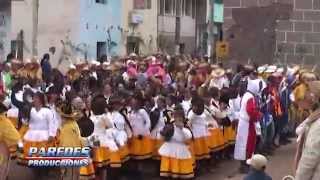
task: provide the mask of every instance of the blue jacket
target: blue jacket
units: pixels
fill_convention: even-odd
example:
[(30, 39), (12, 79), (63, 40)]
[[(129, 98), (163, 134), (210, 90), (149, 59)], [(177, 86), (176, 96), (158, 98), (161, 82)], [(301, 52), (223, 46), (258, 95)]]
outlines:
[(252, 169), (251, 169), (249, 173), (244, 179), (245, 180), (271, 180), (273, 179), (264, 172), (265, 171), (260, 171)]

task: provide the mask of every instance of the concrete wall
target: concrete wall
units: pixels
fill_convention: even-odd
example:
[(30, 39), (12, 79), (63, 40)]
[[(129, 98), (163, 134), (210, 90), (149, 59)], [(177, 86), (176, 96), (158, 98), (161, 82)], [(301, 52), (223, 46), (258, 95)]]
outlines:
[(81, 0), (80, 11), (80, 16), (78, 28), (80, 32), (80, 37), (77, 43), (82, 44), (84, 43), (89, 45), (88, 48), (88, 58), (93, 59), (97, 57), (97, 42), (107, 42), (107, 31), (109, 28), (111, 37), (111, 41), (115, 42), (117, 45), (111, 48), (107, 48), (107, 54), (112, 56), (117, 55), (120, 51), (120, 43), (121, 45), (120, 38), (121, 34), (118, 29), (121, 25), (121, 1), (117, 0), (108, 0), (106, 4), (100, 4), (95, 2), (95, 0)]
[(11, 24), (12, 30), (11, 28), (12, 34), (11, 39), (14, 40), (18, 37), (19, 32), (22, 30), (24, 34), (24, 49), (23, 47), (24, 52), (24, 56), (27, 57), (32, 55), (32, 34), (33, 30), (32, 11), (32, 0), (26, 0), (24, 1), (12, 1), (12, 26)]
[[(49, 47), (56, 47), (57, 52), (51, 58), (52, 63), (55, 65), (61, 57), (63, 53), (63, 45), (61, 42), (61, 40), (65, 42), (70, 41), (74, 45), (78, 44), (79, 35), (80, 31), (77, 27), (80, 22), (79, 15), (80, 13), (78, 0), (67, 0), (69, 1), (61, 0), (54, 0), (56, 1), (48, 0), (40, 0), (39, 9), (38, 39), (38, 56), (41, 57), (44, 53), (48, 53)], [(71, 59), (75, 58), (74, 52), (69, 49), (72, 53)]]
[[(158, 25), (159, 23), (159, 35), (164, 38), (165, 50), (165, 51), (171, 54), (175, 53), (175, 37), (176, 21), (176, 17), (174, 16), (168, 16), (164, 15), (166, 16), (159, 16)], [(196, 35), (195, 33), (196, 29), (196, 25), (195, 21), (196, 20), (191, 17), (187, 16), (183, 16), (181, 17), (181, 21), (180, 38), (181, 36), (180, 43), (185, 43), (185, 53), (193, 53), (196, 47)]]
[[(263, 63), (276, 62), (278, 58), (283, 63), (299, 63), (312, 64), (317, 63), (320, 56), (320, 0), (224, 0), (225, 6), (225, 19), (224, 28), (226, 32), (226, 38), (235, 46), (231, 51), (241, 51), (245, 50), (237, 47), (247, 43), (243, 39), (241, 43), (233, 43), (237, 37), (230, 38), (230, 34), (236, 35), (237, 34), (246, 27), (250, 27), (250, 24), (259, 18), (261, 22), (265, 22), (268, 19), (274, 24), (269, 27), (274, 29), (269, 29), (272, 33), (264, 37), (264, 41), (269, 43), (265, 44), (265, 46), (273, 47), (273, 57), (269, 56), (269, 60), (258, 57)], [(234, 55), (241, 56), (242, 60), (245, 60), (245, 58), (256, 57), (256, 55), (245, 54), (244, 52), (232, 52), (232, 58), (237, 59)], [(269, 8), (269, 13), (259, 17), (253, 13), (260, 14), (261, 10)], [(246, 9), (251, 11), (251, 15), (244, 17), (246, 16), (244, 12), (239, 12), (239, 9)], [(254, 30), (250, 30), (246, 33), (259, 34), (255, 27)], [(247, 22), (240, 23), (238, 19), (247, 19)], [(261, 45), (261, 43), (252, 43), (254, 46)], [(258, 52), (265, 57), (266, 53)], [(260, 41), (262, 40), (256, 37), (255, 41)], [(264, 33), (260, 33), (260, 37)], [(268, 53), (272, 53), (269, 49)], [(250, 49), (250, 46), (246, 47)]]
[[(50, 47), (56, 47), (56, 54), (50, 58), (54, 65), (56, 65), (59, 59), (65, 54), (71, 61), (75, 62), (77, 58), (80, 58), (97, 59), (97, 42), (107, 42), (107, 29), (112, 26), (114, 27), (111, 31), (111, 41), (113, 41), (118, 45), (110, 49), (109, 55), (115, 55), (119, 53), (120, 35), (120, 31), (116, 28), (120, 26), (121, 18), (121, 2), (117, 0), (108, 0), (106, 4), (99, 4), (94, 1), (96, 0), (54, 0), (40, 0), (39, 7), (38, 40), (38, 56), (41, 58), (44, 53), (48, 53)], [(24, 31), (25, 48), (24, 49), (24, 58), (31, 57), (33, 25), (32, 10), (32, 0), (27, 0), (23, 1), (12, 1), (12, 8), (13, 12), (12, 19), (12, 33), (16, 37), (20, 30)], [(65, 44), (63, 46), (62, 40)]]
[[(56, 52), (54, 56), (51, 56), (51, 60), (54, 66), (55, 66), (62, 55), (63, 45), (60, 41), (68, 41), (69, 38), (72, 43), (77, 39), (79, 35), (78, 29), (76, 28), (79, 23), (79, 18), (74, 18), (79, 16), (79, 3), (77, 3), (77, 0), (70, 0), (66, 1), (62, 0), (39, 0), (38, 21), (38, 38), (37, 43), (38, 57), (41, 58), (43, 54), (48, 53), (50, 47), (56, 47)], [(12, 1), (12, 36), (13, 40), (22, 29), (24, 33), (24, 58), (32, 58), (32, 50), (33, 44), (32, 40), (33, 26), (33, 0), (26, 0), (24, 1)], [(70, 54), (71, 52), (71, 48), (69, 48)]]
[[(134, 9), (134, 0), (122, 0), (122, 8), (121, 13), (122, 20), (121, 51), (120, 55), (127, 55), (127, 36), (134, 36), (139, 37), (141, 41), (140, 46), (140, 54), (148, 54), (153, 53), (157, 51), (157, 34), (158, 30), (157, 19), (157, 14), (158, 4), (156, 0), (151, 0), (151, 9)], [(130, 24), (130, 18), (131, 12), (135, 12), (143, 16), (143, 23), (136, 25)]]
[(11, 48), (10, 45), (11, 19), (11, 6), (10, 1), (4, 1), (0, 3), (0, 61), (1, 61), (5, 60), (6, 56), (10, 51)]

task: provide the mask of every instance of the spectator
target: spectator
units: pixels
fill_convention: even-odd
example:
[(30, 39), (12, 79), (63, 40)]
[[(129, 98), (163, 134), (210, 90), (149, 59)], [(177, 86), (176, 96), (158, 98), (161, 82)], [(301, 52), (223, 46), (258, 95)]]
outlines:
[(257, 155), (253, 155), (252, 158), (247, 160), (247, 164), (250, 165), (250, 169), (249, 174), (243, 179), (246, 180), (272, 180), (272, 178), (268, 175), (267, 175), (265, 171), (267, 164), (268, 161), (267, 160), (263, 155), (255, 154)]

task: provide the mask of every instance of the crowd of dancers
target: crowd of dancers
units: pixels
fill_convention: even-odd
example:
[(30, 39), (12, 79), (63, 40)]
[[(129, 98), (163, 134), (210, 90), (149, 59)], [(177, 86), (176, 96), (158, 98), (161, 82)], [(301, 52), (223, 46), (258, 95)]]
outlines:
[[(209, 173), (221, 160), (233, 158), (240, 161), (240, 173), (247, 173), (249, 168), (245, 161), (257, 153), (271, 156), (275, 149), (291, 142), (288, 138), (294, 134), (295, 127), (311, 113), (300, 108), (309, 82), (317, 79), (316, 73), (298, 66), (255, 65), (251, 64), (238, 65), (236, 69), (226, 69), (222, 63), (210, 64), (206, 58), (183, 56), (172, 57), (159, 54), (147, 57), (142, 57), (132, 54), (125, 58), (102, 62), (94, 61), (79, 61), (69, 66), (67, 71), (63, 73), (51, 65), (49, 55), (45, 55), (40, 62), (36, 59), (26, 59), (22, 61), (15, 59), (10, 59), (1, 65), (1, 80), (0, 129), (1, 137), (10, 150), (12, 158), (16, 157), (20, 165), (26, 165), (26, 158), (30, 147), (91, 147), (91, 162), (87, 167), (59, 169), (57, 174), (59, 178), (105, 179), (117, 180), (128, 174), (133, 178), (141, 178), (146, 163), (154, 165), (157, 175), (163, 178), (192, 179), (203, 173)], [(37, 178), (44, 178), (52, 169), (43, 170), (35, 169)]]

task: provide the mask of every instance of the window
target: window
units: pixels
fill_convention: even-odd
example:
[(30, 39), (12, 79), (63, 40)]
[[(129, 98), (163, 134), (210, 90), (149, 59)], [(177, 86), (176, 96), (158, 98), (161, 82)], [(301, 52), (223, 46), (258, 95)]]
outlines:
[(100, 59), (102, 56), (107, 55), (107, 46), (106, 42), (97, 42), (97, 59)]
[(181, 16), (181, 9), (182, 3), (180, 3), (184, 0), (176, 0), (176, 10), (175, 8), (176, 12), (175, 11), (176, 15), (177, 16)]
[(173, 8), (173, 0), (165, 0), (165, 14), (172, 14)]
[(159, 5), (159, 13), (160, 15), (164, 15), (164, 8), (165, 0), (160, 0), (158, 1), (159, 3), (158, 7)]
[(195, 18), (196, 18), (196, 8), (197, 8), (196, 4), (196, 0), (192, 0), (192, 4), (193, 2), (192, 7), (192, 17)]
[(185, 15), (187, 16), (191, 16), (192, 14), (192, 0), (185, 0)]
[(152, 3), (151, 1), (153, 0), (134, 0), (134, 9), (151, 9), (152, 7)]
[(96, 3), (103, 4), (107, 4), (107, 1), (109, 0), (96, 0)]
[(181, 16), (185, 15), (185, 0), (181, 0), (182, 4), (181, 5)]
[(152, 2), (151, 1), (153, 0), (144, 0), (146, 1), (146, 5), (147, 9), (152, 9)]
[(19, 60), (23, 59), (23, 44), (24, 44), (23, 40), (12, 40), (11, 43), (11, 52), (13, 52), (15, 57), (18, 59), (21, 59)]

